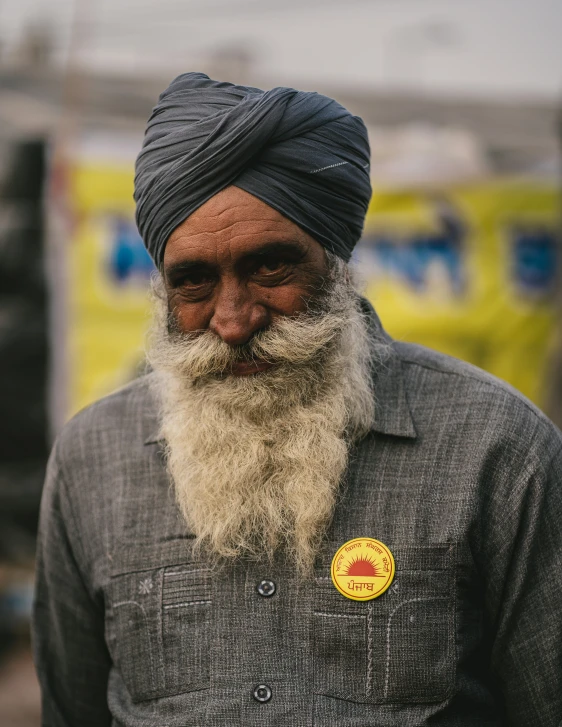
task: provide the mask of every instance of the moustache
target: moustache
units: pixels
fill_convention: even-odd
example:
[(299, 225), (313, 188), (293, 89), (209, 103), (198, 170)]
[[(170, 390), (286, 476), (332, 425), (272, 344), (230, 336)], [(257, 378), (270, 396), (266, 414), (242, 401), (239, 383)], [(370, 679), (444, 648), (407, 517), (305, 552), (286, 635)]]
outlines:
[(229, 376), (234, 366), (243, 363), (267, 362), (277, 368), (284, 366), (298, 367), (322, 362), (339, 341), (345, 325), (346, 317), (342, 311), (314, 314), (306, 313), (295, 317), (280, 318), (270, 326), (255, 333), (247, 343), (232, 347), (210, 330), (191, 333), (185, 333), (178, 330), (177, 323), (172, 313), (168, 317), (168, 343), (174, 350), (174, 364), (179, 366), (185, 375), (193, 380), (208, 377), (219, 378)]

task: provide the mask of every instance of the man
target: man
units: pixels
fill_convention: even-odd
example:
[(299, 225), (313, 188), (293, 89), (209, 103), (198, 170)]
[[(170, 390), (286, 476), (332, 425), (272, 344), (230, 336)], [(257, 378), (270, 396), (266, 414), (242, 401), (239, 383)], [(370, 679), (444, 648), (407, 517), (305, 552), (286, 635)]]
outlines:
[(266, 92), (212, 81), (202, 74), (185, 74), (174, 81), (158, 100), (137, 162), (136, 193), (138, 226), (162, 276), (155, 284), (156, 322), (148, 354), (154, 371), (79, 414), (62, 432), (52, 454), (42, 507), (34, 632), (37, 667), (43, 691), (44, 725), (213, 726), (285, 725), (289, 727), (558, 726), (562, 719), (561, 519), (562, 437), (553, 425), (516, 391), (471, 366), (414, 345), (395, 343), (385, 334), (371, 306), (353, 291), (347, 263), (360, 234), (370, 194), (367, 137), (363, 123), (329, 98), (285, 88)]

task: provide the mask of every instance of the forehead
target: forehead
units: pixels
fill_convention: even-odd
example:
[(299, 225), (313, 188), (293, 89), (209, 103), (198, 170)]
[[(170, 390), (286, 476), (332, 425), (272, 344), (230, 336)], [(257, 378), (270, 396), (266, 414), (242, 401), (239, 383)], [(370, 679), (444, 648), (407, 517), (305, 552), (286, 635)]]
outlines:
[(242, 256), (258, 252), (262, 246), (277, 242), (294, 243), (305, 250), (324, 251), (320, 244), (293, 222), (259, 199), (239, 188), (232, 186), (216, 194), (173, 231), (165, 247), (164, 266), (183, 260), (199, 260), (215, 263), (234, 261)]

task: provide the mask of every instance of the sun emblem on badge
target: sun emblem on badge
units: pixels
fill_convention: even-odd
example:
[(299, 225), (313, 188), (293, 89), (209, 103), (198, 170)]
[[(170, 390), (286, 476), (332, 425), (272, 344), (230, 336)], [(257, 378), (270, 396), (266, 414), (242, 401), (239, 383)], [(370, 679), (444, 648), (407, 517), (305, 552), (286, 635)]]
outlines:
[(346, 576), (365, 576), (376, 577), (380, 575), (378, 566), (371, 556), (367, 555), (368, 556), (355, 556), (349, 563), (345, 572)]
[(341, 545), (333, 556), (330, 572), (333, 584), (340, 593), (347, 598), (357, 601), (368, 601), (383, 595), (394, 579), (395, 567), (394, 558), (389, 548), (379, 540), (367, 537), (359, 537), (348, 541)]

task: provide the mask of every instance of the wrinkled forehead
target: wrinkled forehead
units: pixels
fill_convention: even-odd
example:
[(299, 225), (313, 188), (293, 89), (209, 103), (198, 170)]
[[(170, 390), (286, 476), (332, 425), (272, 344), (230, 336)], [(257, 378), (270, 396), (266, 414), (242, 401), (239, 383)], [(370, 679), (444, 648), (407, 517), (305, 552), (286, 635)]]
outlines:
[(167, 240), (164, 257), (164, 269), (183, 260), (199, 260), (210, 263), (233, 262), (246, 255), (270, 254), (276, 251), (324, 258), (325, 252), (323, 246), (295, 223), (266, 203), (238, 187), (230, 186), (213, 196), (175, 229)]

